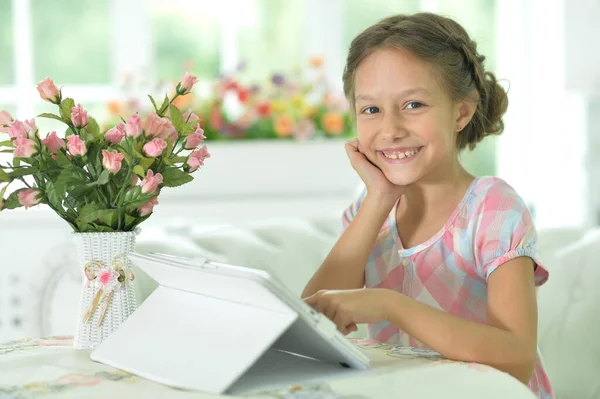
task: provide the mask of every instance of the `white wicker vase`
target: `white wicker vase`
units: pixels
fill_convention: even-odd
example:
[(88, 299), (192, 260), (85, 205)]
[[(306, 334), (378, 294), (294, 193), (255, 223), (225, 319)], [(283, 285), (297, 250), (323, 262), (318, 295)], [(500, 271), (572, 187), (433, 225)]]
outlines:
[[(78, 316), (76, 333), (74, 339), (74, 349), (93, 349), (122, 324), (136, 309), (137, 305), (133, 281), (134, 277), (130, 271), (131, 265), (128, 255), (134, 251), (137, 232), (113, 232), (111, 233), (73, 233), (77, 249), (82, 281), (82, 285), (80, 301), (80, 311)], [(112, 295), (98, 295), (101, 288), (90, 274), (90, 265), (95, 268), (102, 267), (109, 267), (125, 270), (127, 278), (112, 290)], [(93, 300), (103, 297), (102, 301), (92, 308)], [(84, 315), (88, 314), (87, 321)]]

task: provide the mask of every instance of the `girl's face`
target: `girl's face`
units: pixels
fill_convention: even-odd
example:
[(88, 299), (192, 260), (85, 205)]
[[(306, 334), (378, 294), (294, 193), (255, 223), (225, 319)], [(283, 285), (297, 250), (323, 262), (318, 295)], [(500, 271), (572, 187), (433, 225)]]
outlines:
[(462, 120), (460, 104), (455, 103), (437, 81), (431, 65), (404, 50), (390, 48), (378, 50), (366, 57), (359, 65), (355, 74), (355, 97), (359, 148), (371, 162), (381, 169), (390, 182), (399, 185), (408, 185), (425, 178), (437, 178), (454, 169), (457, 161), (456, 136), (458, 122)]

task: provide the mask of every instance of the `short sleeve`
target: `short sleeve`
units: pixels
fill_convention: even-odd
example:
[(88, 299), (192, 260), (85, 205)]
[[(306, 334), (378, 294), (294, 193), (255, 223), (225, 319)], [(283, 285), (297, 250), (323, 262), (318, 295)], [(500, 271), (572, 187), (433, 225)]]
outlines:
[(345, 208), (342, 214), (342, 227), (341, 232), (343, 233), (347, 228), (350, 224), (356, 215), (361, 204), (363, 202), (367, 192), (365, 186), (359, 190), (358, 194), (349, 206)]
[(548, 270), (542, 263), (538, 251), (537, 234), (532, 217), (525, 203), (513, 189), (500, 179), (487, 192), (478, 212), (478, 223), (475, 242), (475, 252), (478, 274), (487, 281), (490, 275), (503, 264), (517, 257), (529, 257), (535, 262), (535, 270), (534, 274), (536, 286), (540, 286), (546, 282), (549, 276)]

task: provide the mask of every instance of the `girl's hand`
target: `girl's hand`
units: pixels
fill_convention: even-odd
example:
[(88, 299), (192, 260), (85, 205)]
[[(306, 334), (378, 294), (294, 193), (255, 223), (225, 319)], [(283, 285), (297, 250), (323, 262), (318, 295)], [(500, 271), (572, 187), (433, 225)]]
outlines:
[(388, 298), (391, 291), (384, 289), (355, 289), (353, 290), (323, 290), (319, 291), (313, 295), (304, 299), (305, 302), (319, 312), (323, 314), (335, 323), (340, 332), (347, 334), (357, 329), (356, 324), (369, 323), (379, 323), (387, 319), (386, 304), (390, 302)]
[(345, 144), (346, 152), (352, 166), (366, 185), (368, 193), (378, 195), (395, 200), (402, 196), (406, 190), (405, 186), (399, 186), (390, 182), (381, 170), (375, 165), (360, 151), (358, 138), (350, 141)]

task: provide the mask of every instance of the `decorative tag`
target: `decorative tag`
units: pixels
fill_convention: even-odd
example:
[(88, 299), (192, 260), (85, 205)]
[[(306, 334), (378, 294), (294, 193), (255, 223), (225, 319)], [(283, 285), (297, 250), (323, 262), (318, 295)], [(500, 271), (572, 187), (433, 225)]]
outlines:
[(98, 291), (83, 317), (82, 322), (87, 324), (98, 306), (103, 302), (102, 310), (99, 318), (97, 327), (101, 327), (104, 317), (109, 306), (115, 290), (121, 287), (126, 283), (134, 280), (134, 275), (130, 268), (126, 265), (126, 255), (120, 254), (113, 257), (111, 266), (105, 266), (101, 261), (91, 260), (85, 263), (84, 269), (84, 273), (88, 281), (87, 280), (86, 284), (93, 281)]

